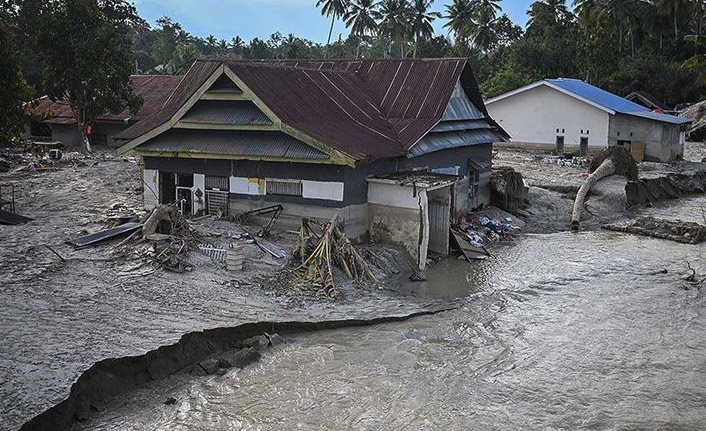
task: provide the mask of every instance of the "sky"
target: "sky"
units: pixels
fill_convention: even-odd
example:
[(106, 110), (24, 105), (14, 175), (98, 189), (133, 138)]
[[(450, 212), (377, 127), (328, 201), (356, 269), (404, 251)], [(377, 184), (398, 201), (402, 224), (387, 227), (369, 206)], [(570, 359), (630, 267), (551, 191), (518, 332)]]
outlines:
[[(212, 34), (219, 39), (231, 40), (236, 34), (247, 41), (255, 37), (267, 40), (272, 33), (278, 31), (285, 35), (289, 33), (325, 44), (330, 24), (330, 19), (322, 16), (316, 6), (316, 0), (133, 0), (141, 16), (152, 24), (161, 16), (167, 16), (180, 23), (185, 30), (196, 36), (205, 37)], [(502, 11), (507, 13), (513, 21), (524, 27), (527, 19), (526, 11), (533, 0), (501, 0)], [(349, 32), (339, 20), (334, 29), (332, 39), (336, 39), (341, 35), (344, 39)], [(443, 12), (447, 3), (452, 0), (434, 0), (434, 10)], [(443, 27), (443, 20), (437, 20), (435, 24), (436, 34), (447, 34)]]

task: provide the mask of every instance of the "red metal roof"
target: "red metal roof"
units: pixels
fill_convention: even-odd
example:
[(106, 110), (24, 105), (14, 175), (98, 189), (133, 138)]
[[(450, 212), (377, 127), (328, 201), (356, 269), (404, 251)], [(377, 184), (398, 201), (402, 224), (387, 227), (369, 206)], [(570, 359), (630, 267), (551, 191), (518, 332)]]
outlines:
[[(441, 120), (456, 84), (460, 80), (471, 101), (488, 117), (467, 59), (449, 59), (364, 60), (346, 61), (277, 61), (201, 60), (196, 62), (174, 93), (165, 108), (118, 135), (120, 139), (134, 139), (166, 122), (221, 64), (226, 65), (286, 124), (357, 160), (375, 159), (402, 156)], [(496, 127), (494, 122), (488, 118), (488, 123)]]
[[(135, 93), (142, 96), (144, 101), (142, 106), (136, 115), (131, 115), (127, 109), (118, 114), (105, 114), (97, 119), (102, 122), (121, 122), (127, 120), (134, 123), (153, 114), (161, 109), (167, 99), (182, 80), (182, 76), (168, 75), (132, 75), (131, 80), (132, 89)], [(76, 120), (71, 111), (69, 104), (64, 100), (54, 101), (45, 96), (38, 100), (37, 105), (27, 104), (27, 113), (49, 118), (45, 122), (51, 124), (60, 124), (69, 125), (76, 124)]]

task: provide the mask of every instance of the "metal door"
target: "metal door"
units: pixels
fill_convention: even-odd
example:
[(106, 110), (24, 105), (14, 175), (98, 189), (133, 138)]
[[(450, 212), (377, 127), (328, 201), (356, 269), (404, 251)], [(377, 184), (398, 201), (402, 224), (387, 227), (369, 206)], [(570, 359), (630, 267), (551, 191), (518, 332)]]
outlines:
[(434, 200), (429, 202), (429, 239), (428, 250), (444, 255), (448, 255), (449, 245), (450, 219), (450, 203), (448, 199), (444, 201), (440, 200)]
[(589, 141), (587, 137), (581, 137), (580, 140), (580, 144), (579, 153), (580, 157), (587, 157), (588, 155), (588, 147)]

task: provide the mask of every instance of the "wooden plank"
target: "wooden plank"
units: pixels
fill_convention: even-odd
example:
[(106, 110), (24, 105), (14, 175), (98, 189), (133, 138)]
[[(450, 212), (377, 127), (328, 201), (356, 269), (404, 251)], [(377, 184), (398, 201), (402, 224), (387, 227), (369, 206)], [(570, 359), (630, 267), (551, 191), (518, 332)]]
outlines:
[(473, 246), (465, 240), (462, 234), (454, 230), (451, 230), (452, 235), (458, 247), (469, 262), (476, 260), (484, 260), (488, 258), (489, 254), (482, 249)]

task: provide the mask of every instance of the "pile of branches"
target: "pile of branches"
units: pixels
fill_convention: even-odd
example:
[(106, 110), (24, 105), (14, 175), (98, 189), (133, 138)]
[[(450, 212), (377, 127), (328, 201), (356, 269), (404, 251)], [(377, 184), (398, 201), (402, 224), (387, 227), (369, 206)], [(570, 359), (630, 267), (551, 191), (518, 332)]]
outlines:
[(638, 178), (638, 166), (629, 150), (621, 146), (616, 145), (614, 146), (610, 146), (594, 157), (591, 161), (589, 167), (589, 172), (593, 173), (607, 160), (611, 160), (615, 166), (615, 170), (614, 174), (625, 176), (629, 181), (636, 181)]
[(343, 271), (349, 279), (356, 281), (364, 281), (377, 282), (377, 279), (364, 259), (338, 227), (336, 218), (327, 222), (309, 218), (302, 218), (298, 236), (297, 248), (294, 253), (294, 259), (299, 259), (300, 264), (292, 272), (294, 277), (323, 289), (326, 295), (334, 298), (337, 294), (335, 287), (332, 266), (334, 265)]

